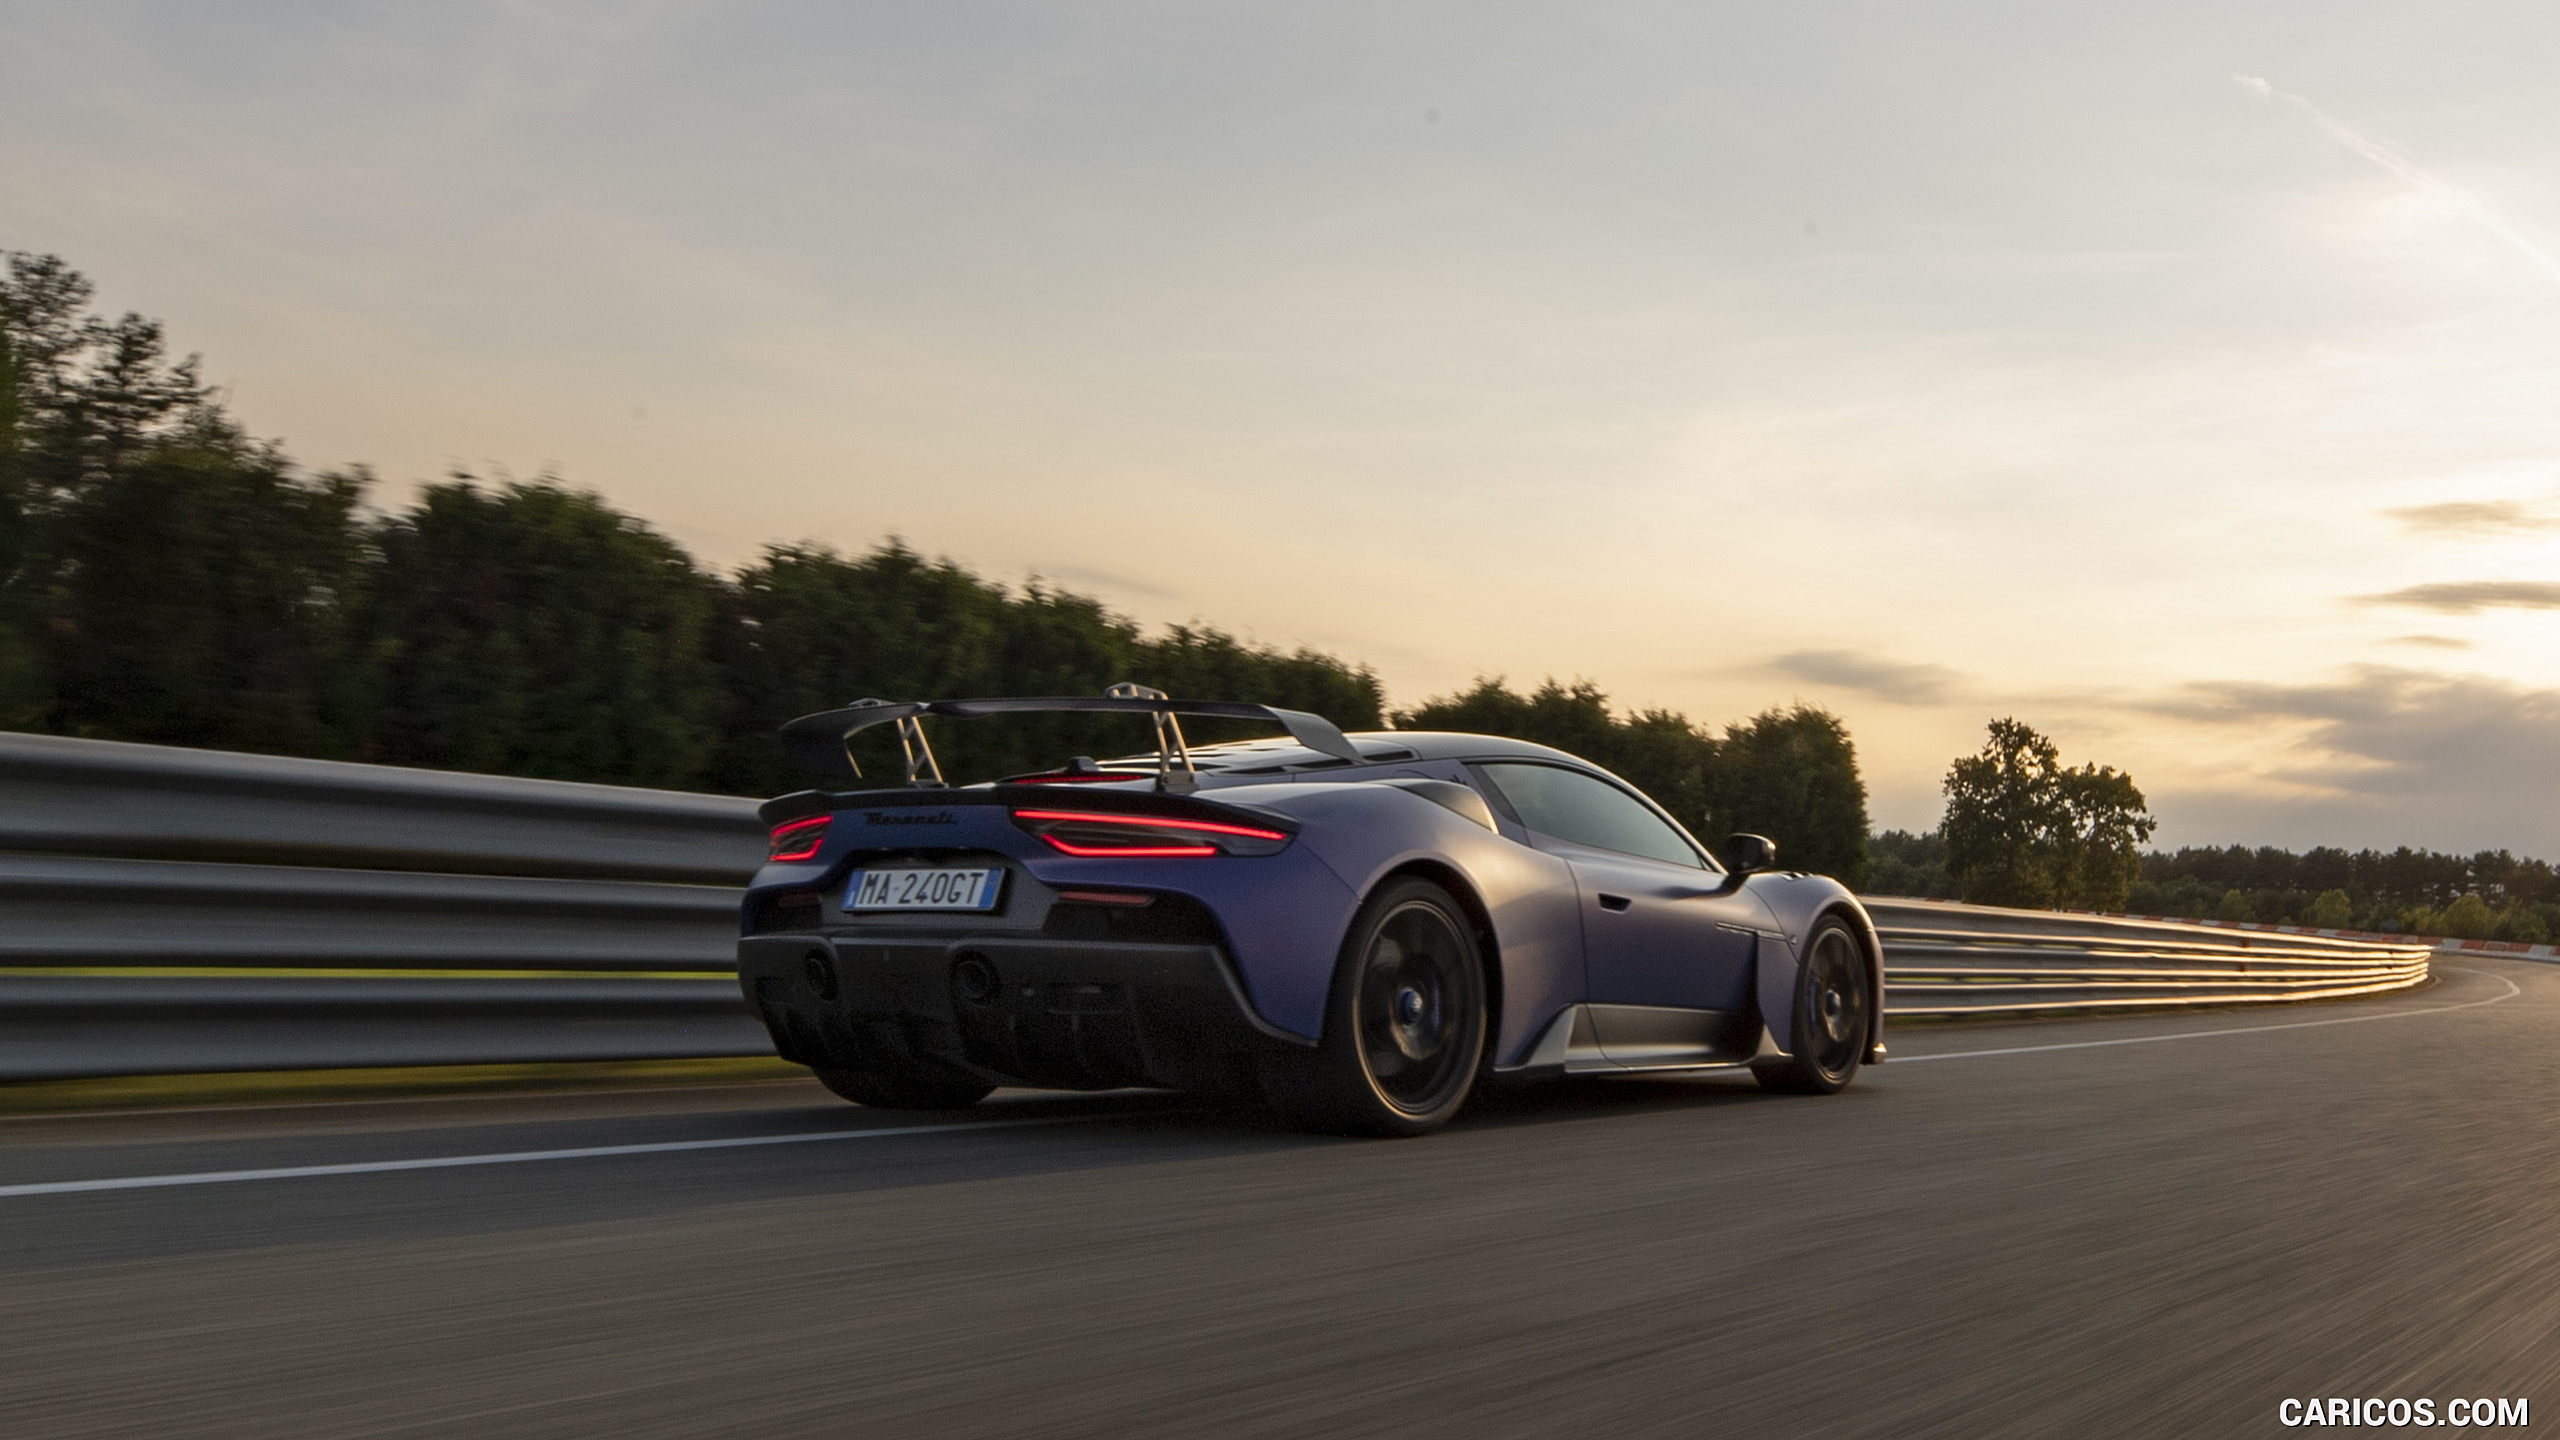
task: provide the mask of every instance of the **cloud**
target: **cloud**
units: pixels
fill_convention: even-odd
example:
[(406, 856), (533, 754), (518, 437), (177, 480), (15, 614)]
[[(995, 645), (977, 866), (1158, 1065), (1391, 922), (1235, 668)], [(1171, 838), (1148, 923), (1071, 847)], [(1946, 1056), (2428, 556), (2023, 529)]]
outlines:
[(1794, 651), (1766, 662), (1769, 669), (1815, 684), (1866, 693), (1896, 704), (1936, 704), (1946, 699), (1951, 688), (1962, 678), (1957, 672), (1934, 664), (1901, 662), (1842, 650)]
[(2367, 665), (2326, 683), (2292, 685), (2240, 682), (2193, 684), (2147, 708), (2180, 718), (2238, 727), (2302, 726), (2302, 733), (2281, 763), (2261, 776), (2293, 788), (2291, 799), (2231, 789), (2163, 793), (2153, 805), (2178, 844), (2210, 842), (2425, 846), (2458, 851), (2504, 846), (2560, 857), (2560, 815), (2547, 798), (2560, 790), (2560, 690), (2525, 687), (2487, 678)]
[(2452, 204), (2475, 223), (2516, 249), (2551, 279), (2560, 282), (2560, 258), (2510, 223), (2475, 195), (2438, 178), (2409, 161), (2396, 150), (2366, 136), (2325, 113), (2305, 98), (2277, 88), (2261, 77), (2234, 74), (2234, 81), (2270, 104), (2280, 103), (2303, 114), (2349, 149), (2398, 176)]
[(2451, 502), (2383, 511), (2418, 534), (2467, 538), (2560, 529), (2560, 519), (2537, 514), (2515, 501), (2490, 501), (2482, 502)]
[(2474, 642), (2460, 638), (2428, 634), (2412, 634), (2389, 638), (2385, 643), (2444, 649), (2473, 649)]
[(1031, 576), (1034, 584), (1054, 580), (1092, 590), (1162, 599), (1181, 599), (1180, 592), (1123, 572), (1079, 565), (1049, 565), (1044, 573)]
[(2358, 603), (2410, 606), (2450, 614), (2468, 614), (2491, 608), (2560, 609), (2560, 582), (2490, 580), (2422, 584), (2387, 593), (2356, 597)]

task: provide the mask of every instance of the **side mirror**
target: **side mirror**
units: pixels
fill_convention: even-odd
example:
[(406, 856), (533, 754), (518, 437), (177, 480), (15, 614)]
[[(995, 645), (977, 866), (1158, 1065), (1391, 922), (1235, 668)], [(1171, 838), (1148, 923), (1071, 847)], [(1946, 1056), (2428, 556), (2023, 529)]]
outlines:
[(1725, 846), (1725, 856), (1732, 871), (1739, 876), (1776, 868), (1776, 846), (1770, 839), (1756, 834), (1736, 833), (1728, 837)]

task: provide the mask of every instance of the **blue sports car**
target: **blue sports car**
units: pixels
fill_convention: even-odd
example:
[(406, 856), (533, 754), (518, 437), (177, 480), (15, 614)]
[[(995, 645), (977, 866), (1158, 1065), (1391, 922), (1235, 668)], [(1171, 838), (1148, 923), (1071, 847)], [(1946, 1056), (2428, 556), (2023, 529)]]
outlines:
[[(744, 898), (739, 982), (784, 1057), (812, 1068), (835, 1093), (864, 1105), (956, 1109), (1004, 1084), (1079, 1089), (1143, 1086), (1264, 1095), (1300, 1126), (1328, 1132), (1413, 1136), (1442, 1126), (1487, 1077), (1743, 1069), (1772, 1089), (1830, 1094), (1882, 1055), (1880, 945), (1858, 900), (1832, 879), (1777, 871), (1769, 841), (1735, 835), (1725, 865), (1634, 787), (1571, 755), (1527, 742), (1467, 734), (1342, 731), (1319, 716), (1258, 705), (1184, 701), (1126, 684), (1098, 698), (869, 702), (792, 721), (782, 733), (793, 758), (822, 773), (858, 780), (848, 743), (862, 728), (895, 724), (908, 771), (897, 787), (798, 792), (765, 803), (772, 852)], [(961, 787), (944, 785), (923, 721), (1038, 711), (1135, 711), (1153, 722), (1156, 752)], [(1190, 747), (1179, 728), (1181, 715), (1269, 721), (1288, 737)]]

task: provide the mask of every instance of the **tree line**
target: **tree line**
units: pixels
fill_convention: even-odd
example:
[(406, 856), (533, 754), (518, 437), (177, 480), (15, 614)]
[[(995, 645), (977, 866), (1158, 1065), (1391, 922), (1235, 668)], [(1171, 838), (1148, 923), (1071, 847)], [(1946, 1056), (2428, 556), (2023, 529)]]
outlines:
[[(55, 257), (12, 253), (0, 291), (0, 729), (655, 787), (766, 795), (808, 783), (783, 758), (775, 732), (783, 720), (864, 697), (1093, 693), (1131, 679), (1183, 696), (1245, 700), (1313, 711), (1349, 729), (1457, 727), (1553, 743), (1619, 771), (1709, 834), (1748, 829), (1777, 839), (1786, 863), (1859, 879), (1868, 827), (1853, 745), (1837, 717), (1805, 706), (1769, 712), (1715, 734), (1671, 710), (1618, 715), (1588, 682), (1514, 694), (1498, 680), (1394, 714), (1370, 668), (1319, 651), (1254, 645), (1206, 625), (1150, 633), (1091, 598), (1037, 583), (1008, 587), (890, 540), (861, 553), (779, 544), (729, 574), (711, 572), (643, 520), (557, 482), (451, 475), (396, 511), (368, 505), (376, 481), (362, 469), (312, 474), (238, 424), (189, 358), (172, 359), (157, 321), (89, 314), (90, 283)], [(939, 726), (936, 752), (954, 779), (984, 779), (1145, 748), (1144, 724), (1127, 716), (1038, 715)], [(857, 742), (866, 773), (896, 773), (892, 738), (875, 732)], [(1207, 722), (1190, 728), (1203, 741), (1262, 731)]]
[(2389, 851), (2316, 847), (2300, 854), (2272, 847), (2189, 848), (2147, 855), (2125, 907), (2138, 913), (2547, 944), (2560, 930), (2560, 877), (2551, 863), (2498, 849), (2466, 856), (2402, 847)]
[(2013, 718), (1991, 722), (1983, 750), (1954, 762), (1944, 783), (1949, 805), (1942, 826), (1930, 832), (1889, 831), (1870, 837), (1869, 892), (2031, 907), (2129, 911), (2136, 914), (2544, 943), (2560, 932), (2560, 877), (2550, 863), (2498, 850), (2467, 857), (2402, 847), (2390, 852), (2317, 847), (2301, 854), (2273, 847), (2182, 848), (2173, 853), (2137, 850), (2155, 827), (2133, 778), (2104, 766), (2063, 767), (2051, 741)]

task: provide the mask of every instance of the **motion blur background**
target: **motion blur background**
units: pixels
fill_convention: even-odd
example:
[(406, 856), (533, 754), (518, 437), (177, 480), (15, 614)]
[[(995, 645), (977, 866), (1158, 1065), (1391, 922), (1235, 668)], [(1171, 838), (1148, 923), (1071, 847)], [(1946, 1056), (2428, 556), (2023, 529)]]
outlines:
[(386, 507), (450, 470), (560, 476), (648, 519), (710, 566), (744, 566), (771, 540), (864, 549), (889, 533), (1002, 581), (1044, 576), (1149, 624), (1196, 620), (1369, 663), (1400, 706), (1494, 675), (1598, 679), (1616, 701), (1722, 720), (1801, 696), (1849, 722), (1880, 828), (1932, 826), (1945, 763), (2008, 711), (2141, 777), (2167, 844), (2560, 849), (2560, 613), (2559, 95), (2548, 82), (2560, 17), (2530, 4), (2167, 6), (2064, 13), (2028, 5), (1035, 4), (0, 5), (0, 248), (60, 254), (100, 282), (100, 308), (160, 316), (247, 426), (314, 468), (370, 463)]

